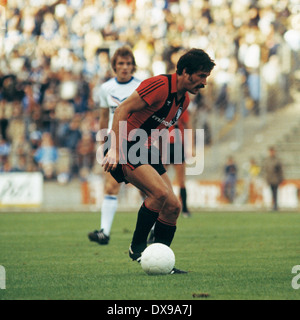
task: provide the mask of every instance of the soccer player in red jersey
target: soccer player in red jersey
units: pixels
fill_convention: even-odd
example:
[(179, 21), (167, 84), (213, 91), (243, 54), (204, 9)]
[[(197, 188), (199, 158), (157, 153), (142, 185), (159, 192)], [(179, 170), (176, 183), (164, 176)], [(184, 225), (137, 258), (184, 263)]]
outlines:
[[(155, 76), (143, 81), (140, 85), (115, 111), (112, 127), (112, 131), (115, 135), (115, 139), (111, 139), (111, 146), (103, 160), (102, 165), (105, 171), (110, 171), (117, 181), (131, 183), (145, 194), (146, 198), (139, 211), (136, 225), (129, 251), (130, 259), (139, 261), (143, 251), (146, 247), (148, 234), (155, 222), (154, 236), (155, 241), (170, 246), (176, 230), (176, 223), (181, 210), (181, 203), (173, 191), (171, 182), (161, 161), (151, 161), (152, 155), (156, 152), (153, 146), (154, 140), (159, 137), (158, 130), (168, 129), (172, 127), (189, 105), (189, 98), (188, 93), (195, 94), (207, 84), (207, 80), (215, 64), (206, 52), (200, 49), (191, 49), (181, 56), (177, 64), (176, 74)], [(132, 149), (137, 136), (145, 147), (149, 161), (135, 161), (136, 157), (132, 157)], [(171, 273), (187, 273), (178, 269), (174, 268)], [(140, 150), (141, 155), (145, 150)], [(156, 134), (152, 134), (154, 129)]]

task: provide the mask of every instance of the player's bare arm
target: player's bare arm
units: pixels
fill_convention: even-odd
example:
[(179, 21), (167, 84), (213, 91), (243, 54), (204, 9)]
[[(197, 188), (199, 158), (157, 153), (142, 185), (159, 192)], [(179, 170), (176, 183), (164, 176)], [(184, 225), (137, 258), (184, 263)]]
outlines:
[(114, 115), (112, 127), (112, 133), (114, 133), (114, 137), (111, 141), (111, 147), (103, 160), (102, 165), (105, 171), (111, 171), (115, 170), (119, 161), (119, 145), (120, 125), (125, 124), (127, 120), (129, 114), (136, 112), (141, 110), (147, 106), (146, 102), (142, 99), (136, 91), (116, 108)]

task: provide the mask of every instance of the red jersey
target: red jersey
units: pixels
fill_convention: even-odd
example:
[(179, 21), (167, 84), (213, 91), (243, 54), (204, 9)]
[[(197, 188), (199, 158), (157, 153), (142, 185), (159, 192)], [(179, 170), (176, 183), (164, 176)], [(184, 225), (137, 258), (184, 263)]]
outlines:
[(164, 129), (168, 129), (175, 124), (187, 108), (189, 104), (190, 100), (187, 93), (177, 102), (177, 74), (175, 73), (171, 75), (163, 75), (155, 76), (143, 81), (136, 90), (142, 99), (147, 103), (147, 107), (140, 111), (129, 115), (127, 121), (127, 135), (134, 129), (144, 129), (148, 136), (148, 146), (153, 142), (151, 138), (156, 139), (156, 134), (151, 134), (153, 129), (163, 130)]
[[(183, 142), (184, 136), (184, 130), (186, 126), (189, 122), (189, 114), (188, 110), (186, 110), (175, 124), (174, 127), (171, 128), (170, 133), (170, 143), (181, 142)], [(179, 129), (181, 133), (181, 135), (176, 134), (178, 133), (172, 134), (172, 131), (175, 129)]]

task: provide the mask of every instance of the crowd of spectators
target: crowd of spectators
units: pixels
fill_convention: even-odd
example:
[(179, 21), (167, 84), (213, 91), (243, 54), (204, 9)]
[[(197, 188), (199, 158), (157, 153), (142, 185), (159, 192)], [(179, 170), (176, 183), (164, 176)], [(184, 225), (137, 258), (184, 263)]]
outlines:
[(96, 136), (99, 121), (98, 102), (94, 93), (101, 84), (112, 76), (109, 58), (116, 48), (128, 43), (133, 49), (138, 67), (136, 77), (143, 79), (152, 75), (174, 71), (174, 65), (182, 51), (187, 48), (197, 47), (205, 50), (215, 59), (217, 66), (205, 96), (196, 96), (191, 109), (195, 126), (208, 127), (204, 113), (216, 109), (230, 121), (241, 109), (244, 116), (251, 114), (260, 115), (262, 104), (270, 111), (285, 104), (289, 99), (288, 94), (295, 69), (299, 69), (300, 35), (300, 6), (297, 0), (168, 0), (1, 0), (0, 28), (0, 171), (32, 171), (41, 170), (46, 178), (51, 179), (64, 175), (66, 181), (76, 175), (82, 178), (96, 166)]

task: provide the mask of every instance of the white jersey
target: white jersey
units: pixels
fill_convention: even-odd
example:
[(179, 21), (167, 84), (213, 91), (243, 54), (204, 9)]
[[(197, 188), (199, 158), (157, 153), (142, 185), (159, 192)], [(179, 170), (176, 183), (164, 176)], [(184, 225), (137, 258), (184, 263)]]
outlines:
[(109, 120), (108, 129), (110, 130), (112, 126), (112, 123), (115, 109), (125, 100), (130, 96), (139, 85), (142, 82), (133, 76), (130, 81), (124, 83), (118, 82), (116, 78), (111, 79), (102, 84), (99, 90), (98, 97), (97, 97), (101, 108), (110, 108), (109, 116)]

